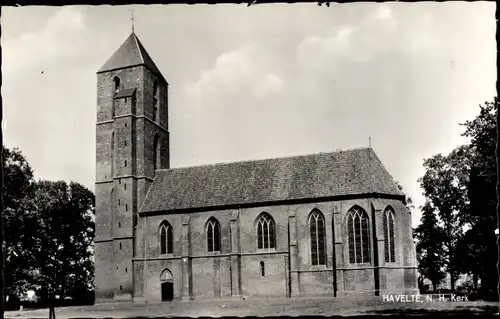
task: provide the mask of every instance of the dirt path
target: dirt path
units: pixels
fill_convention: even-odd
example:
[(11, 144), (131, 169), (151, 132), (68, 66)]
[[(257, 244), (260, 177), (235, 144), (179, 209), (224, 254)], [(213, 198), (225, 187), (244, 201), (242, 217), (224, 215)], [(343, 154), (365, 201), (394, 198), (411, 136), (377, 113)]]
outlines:
[[(342, 315), (346, 316), (361, 315), (419, 314), (431, 314), (435, 315), (444, 314), (492, 314), (497, 312), (498, 303), (478, 302), (424, 302), (420, 303), (412, 302), (383, 302), (380, 297), (359, 300), (343, 298), (336, 299), (328, 298), (273, 299), (225, 301), (218, 300), (214, 301), (181, 302), (145, 304), (132, 304), (128, 303), (110, 304), (101, 304), (93, 306), (56, 308), (56, 318), (77, 318), (90, 317), (94, 318), (161, 317), (237, 316), (274, 316), (285, 315), (289, 316), (312, 315)], [(48, 309), (38, 309), (9, 312), (4, 313), (6, 318), (48, 318)]]

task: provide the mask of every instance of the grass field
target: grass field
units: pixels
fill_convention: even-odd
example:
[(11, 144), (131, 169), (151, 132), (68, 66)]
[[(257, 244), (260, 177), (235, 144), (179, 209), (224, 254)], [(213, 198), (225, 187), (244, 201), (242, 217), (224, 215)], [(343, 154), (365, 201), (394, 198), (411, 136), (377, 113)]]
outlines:
[[(480, 302), (384, 302), (381, 297), (371, 297), (360, 300), (351, 298), (313, 298), (269, 299), (225, 300), (186, 302), (175, 302), (144, 304), (121, 303), (111, 304), (100, 304), (93, 306), (89, 306), (56, 308), (56, 318), (119, 318), (136, 317), (190, 317), (209, 316), (213, 317), (226, 316), (274, 316), (285, 315), (289, 316), (312, 315), (323, 315), (327, 316), (336, 315), (352, 316), (367, 315), (428, 315), (476, 315), (495, 314), (498, 309), (498, 303)], [(12, 311), (4, 313), (6, 318), (48, 318), (49, 309), (26, 310), (20, 311)]]

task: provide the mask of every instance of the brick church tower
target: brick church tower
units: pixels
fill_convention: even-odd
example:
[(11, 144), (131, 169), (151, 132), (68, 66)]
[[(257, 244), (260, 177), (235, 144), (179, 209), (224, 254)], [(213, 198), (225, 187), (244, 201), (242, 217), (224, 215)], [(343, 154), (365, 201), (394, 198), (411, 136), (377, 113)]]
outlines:
[(155, 169), (169, 168), (168, 95), (168, 84), (133, 31), (125, 41), (97, 73), (96, 173), (96, 186), (95, 283), (96, 302), (119, 301), (132, 301), (134, 287), (133, 268), (133, 258), (136, 257), (134, 241), (137, 214), (155, 174)]

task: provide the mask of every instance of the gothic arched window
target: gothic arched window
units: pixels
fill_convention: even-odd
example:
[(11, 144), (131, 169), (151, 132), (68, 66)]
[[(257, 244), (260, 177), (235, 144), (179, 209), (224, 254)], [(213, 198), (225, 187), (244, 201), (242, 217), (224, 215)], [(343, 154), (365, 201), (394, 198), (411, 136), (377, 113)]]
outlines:
[(369, 221), (367, 213), (362, 208), (355, 206), (349, 210), (347, 217), (347, 227), (349, 246), (349, 263), (370, 263), (370, 252)]
[(325, 220), (323, 214), (319, 210), (315, 209), (310, 216), (309, 220), (310, 234), (311, 255), (312, 265), (326, 265), (326, 255), (325, 224)]
[(154, 155), (153, 154), (154, 160), (154, 170), (160, 169), (161, 167), (160, 163), (161, 155), (161, 144), (160, 140), (159, 135), (155, 135), (154, 139), (154, 143), (153, 147)]
[(161, 255), (174, 253), (173, 252), (173, 230), (171, 226), (168, 222), (164, 221), (161, 225), (160, 228), (160, 253)]
[(207, 237), (207, 246), (208, 252), (213, 252), (220, 251), (220, 225), (218, 221), (214, 218), (212, 216), (207, 223), (206, 229)]
[(384, 234), (385, 246), (385, 262), (389, 263), (391, 262), (395, 262), (395, 247), (394, 224), (394, 212), (392, 208), (388, 207), (384, 212), (383, 217)]
[(271, 216), (267, 213), (262, 213), (258, 219), (257, 224), (257, 249), (267, 249), (276, 248), (275, 235), (275, 225), (273, 220)]

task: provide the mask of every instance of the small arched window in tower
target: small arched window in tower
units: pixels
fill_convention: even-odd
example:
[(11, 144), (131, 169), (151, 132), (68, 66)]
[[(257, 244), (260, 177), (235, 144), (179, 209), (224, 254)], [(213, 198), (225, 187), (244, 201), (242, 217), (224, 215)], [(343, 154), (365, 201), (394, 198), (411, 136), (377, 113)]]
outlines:
[(127, 189), (126, 184), (125, 182), (124, 184), (124, 190), (126, 190)]
[(323, 214), (319, 210), (315, 209), (310, 216), (309, 221), (310, 233), (311, 257), (312, 265), (326, 265), (326, 254), (325, 252), (326, 248), (325, 231), (325, 222)]
[(125, 204), (125, 211), (128, 211), (128, 204)]
[(118, 206), (120, 206), (121, 202), (120, 198), (119, 200), (118, 198)]
[(121, 292), (123, 288), (121, 284), (120, 286), (120, 290)]
[(369, 221), (367, 213), (362, 208), (355, 206), (349, 210), (347, 217), (347, 227), (349, 247), (349, 262), (354, 264), (359, 263), (370, 263), (370, 252)]
[(392, 208), (388, 207), (384, 212), (384, 216), (383, 220), (385, 243), (384, 242), (385, 248), (385, 262), (390, 263), (395, 261), (395, 247), (394, 224), (394, 213)]
[(121, 251), (122, 247), (122, 243), (119, 243), (119, 248)]
[(160, 227), (160, 253), (161, 255), (168, 254), (172, 254), (173, 252), (173, 230), (171, 226), (168, 222), (164, 221)]
[(120, 90), (120, 83), (121, 85), (119, 77), (115, 76), (113, 80), (114, 90), (115, 94), (116, 93)]
[(259, 218), (257, 222), (257, 243), (258, 249), (267, 249), (276, 248), (275, 237), (275, 225), (273, 220), (271, 216), (267, 213), (262, 213)]
[(265, 268), (264, 261), (260, 261), (261, 275), (263, 278), (265, 275)]
[(124, 166), (127, 167), (127, 160), (124, 161)]
[(128, 270), (129, 269), (125, 268), (125, 273), (128, 273)]
[(121, 228), (121, 222), (118, 222), (118, 227)]
[(214, 218), (212, 216), (207, 223), (206, 231), (207, 235), (207, 246), (208, 252), (215, 252), (220, 251), (220, 225), (218, 221)]

